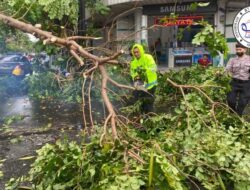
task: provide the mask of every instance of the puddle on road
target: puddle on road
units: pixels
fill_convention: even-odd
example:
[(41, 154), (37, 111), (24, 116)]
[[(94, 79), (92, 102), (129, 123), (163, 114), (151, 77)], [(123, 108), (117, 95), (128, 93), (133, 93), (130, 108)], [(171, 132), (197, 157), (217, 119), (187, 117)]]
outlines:
[(14, 97), (10, 98), (6, 101), (2, 102), (0, 102), (0, 116), (3, 117), (11, 115), (19, 115), (17, 114), (24, 115), (31, 115), (31, 102), (30, 102), (28, 97), (26, 96), (22, 96), (24, 97)]
[(6, 117), (10, 116), (19, 115), (24, 116), (24, 120), (18, 123), (18, 125), (25, 125), (35, 127), (39, 127), (44, 126), (50, 123), (51, 125), (65, 124), (74, 125), (78, 124), (82, 122), (82, 113), (79, 104), (61, 104), (53, 102), (38, 101), (34, 101), (30, 100), (27, 96), (22, 96), (20, 97), (13, 97), (3, 102), (0, 102), (0, 117), (2, 120)]

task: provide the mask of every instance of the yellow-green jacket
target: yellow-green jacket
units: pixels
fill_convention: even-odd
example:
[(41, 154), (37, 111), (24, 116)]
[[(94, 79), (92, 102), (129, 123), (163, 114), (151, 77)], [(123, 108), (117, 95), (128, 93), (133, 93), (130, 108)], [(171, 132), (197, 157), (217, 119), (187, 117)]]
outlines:
[[(144, 82), (144, 86), (146, 89), (150, 89), (157, 85), (157, 67), (155, 62), (153, 58), (150, 54), (146, 54), (142, 45), (138, 44), (135, 44), (132, 49), (133, 59), (130, 64), (130, 74), (133, 80), (134, 81), (136, 77), (139, 77)], [(140, 53), (140, 58), (138, 59), (135, 57), (133, 52), (134, 48), (138, 48)]]

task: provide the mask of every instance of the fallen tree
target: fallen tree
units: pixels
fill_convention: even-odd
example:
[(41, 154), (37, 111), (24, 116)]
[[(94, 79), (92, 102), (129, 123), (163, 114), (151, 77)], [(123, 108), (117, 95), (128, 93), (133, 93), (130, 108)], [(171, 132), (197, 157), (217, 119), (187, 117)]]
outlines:
[[(80, 144), (66, 140), (58, 141), (54, 144), (48, 144), (37, 151), (38, 155), (27, 178), (20, 178), (9, 183), (9, 187), (20, 184), (23, 180), (31, 183), (29, 189), (44, 189), (48, 188), (57, 189), (117, 189), (121, 190), (158, 189), (162, 190), (167, 189), (180, 190), (193, 189), (191, 190), (206, 189), (212, 190), (221, 189), (229, 189), (233, 187), (237, 190), (248, 189), (250, 182), (249, 152), (250, 144), (249, 132), (250, 124), (230, 110), (225, 103), (226, 94), (229, 89), (227, 85), (230, 79), (228, 76), (215, 76), (218, 69), (214, 68), (205, 69), (197, 67), (190, 67), (177, 72), (173, 71), (159, 76), (158, 96), (168, 102), (174, 99), (175, 103), (168, 113), (156, 114), (145, 119), (140, 118), (144, 131), (136, 129), (132, 124), (123, 126), (119, 132), (125, 137), (114, 143), (112, 136), (106, 136), (105, 141), (102, 137), (102, 127), (95, 127), (96, 133), (92, 135), (87, 143), (83, 142)], [(164, 100), (159, 99), (160, 103)]]
[[(134, 90), (131, 87), (117, 83), (110, 78), (105, 68), (106, 63), (120, 65), (115, 59), (123, 52), (121, 51), (110, 56), (101, 58), (89, 53), (74, 40), (84, 38), (79, 36), (64, 38), (59, 38), (39, 28), (2, 15), (0, 17), (6, 24), (37, 36), (47, 44), (51, 44), (67, 48), (80, 64), (84, 64), (83, 58), (91, 59), (91, 67), (83, 73), (83, 77), (92, 77), (93, 72), (99, 70), (102, 77), (102, 84), (101, 88), (103, 100), (109, 112), (103, 126), (104, 132), (99, 129), (91, 128), (97, 132), (92, 134), (90, 142), (79, 144), (72, 142), (57, 141), (54, 145), (48, 144), (38, 151), (38, 157), (32, 166), (28, 180), (32, 186), (27, 189), (130, 189), (172, 189), (176, 190), (191, 189), (226, 189), (233, 185), (237, 189), (245, 189), (249, 188), (250, 169), (249, 164), (249, 133), (250, 125), (231, 111), (225, 104), (225, 96), (228, 90), (229, 77), (217, 77), (214, 69), (204, 69), (197, 67), (193, 67), (176, 72), (170, 72), (159, 77), (159, 84), (157, 95), (161, 94), (166, 99), (174, 99), (176, 103), (170, 113), (157, 115), (146, 119), (141, 118), (140, 123), (146, 130), (140, 131), (129, 125), (124, 125), (119, 119), (108, 96), (107, 83), (123, 88)], [(22, 178), (15, 181), (10, 181), (9, 186), (17, 187)], [(118, 133), (116, 128), (117, 124), (124, 126)], [(105, 134), (111, 131), (112, 137)], [(110, 124), (112, 130), (107, 129)], [(121, 134), (123, 138), (119, 138)], [(121, 141), (113, 141), (117, 139)]]
[[(119, 62), (115, 59), (124, 52), (122, 50), (107, 57), (99, 57), (94, 55), (90, 53), (77, 43), (76, 40), (91, 40), (89, 39), (95, 40), (95, 37), (73, 36), (65, 38), (61, 38), (54, 35), (50, 32), (42, 30), (40, 25), (38, 24), (34, 26), (30, 24), (25, 23), (11, 17), (7, 16), (3, 14), (0, 14), (0, 19), (5, 23), (10, 26), (20, 30), (24, 32), (29, 33), (33, 35), (42, 40), (44, 45), (48, 44), (52, 44), (60, 47), (67, 48), (70, 53), (77, 61), (81, 66), (85, 64), (83, 60), (87, 58), (87, 59), (91, 61), (91, 68), (84, 71), (83, 76), (84, 78), (88, 77), (97, 70), (99, 70), (102, 77), (102, 81), (101, 90), (102, 97), (105, 104), (109, 113), (105, 122), (106, 126), (110, 122), (112, 130), (112, 135), (114, 139), (118, 139), (117, 128), (116, 130), (117, 117), (112, 104), (109, 99), (107, 89), (107, 82), (120, 88), (126, 88), (124, 89), (134, 90), (133, 87), (120, 84), (111, 79), (108, 75), (105, 68), (105, 64), (110, 64), (119, 65)], [(84, 106), (85, 102), (84, 100), (82, 105)], [(84, 126), (87, 127), (92, 127), (90, 126)], [(85, 118), (85, 115), (82, 116)], [(86, 121), (83, 122), (86, 124)], [(84, 99), (84, 94), (83, 97)]]

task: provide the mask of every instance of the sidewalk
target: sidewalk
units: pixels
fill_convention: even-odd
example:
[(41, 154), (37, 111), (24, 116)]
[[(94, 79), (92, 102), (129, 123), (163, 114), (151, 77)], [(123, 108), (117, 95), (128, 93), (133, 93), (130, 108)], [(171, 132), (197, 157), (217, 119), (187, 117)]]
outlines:
[(177, 70), (177, 71), (183, 68), (187, 68), (185, 67), (178, 67), (170, 68), (166, 65), (160, 64), (161, 65), (157, 65), (157, 68), (160, 73), (168, 72), (170, 70)]
[(159, 72), (163, 73), (168, 71), (170, 69), (165, 65), (157, 65), (157, 68)]

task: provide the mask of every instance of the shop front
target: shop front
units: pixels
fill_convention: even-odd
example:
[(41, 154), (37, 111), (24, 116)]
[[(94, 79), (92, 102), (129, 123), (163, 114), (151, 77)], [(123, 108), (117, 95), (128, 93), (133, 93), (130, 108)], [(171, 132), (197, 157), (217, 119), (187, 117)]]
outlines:
[[(159, 65), (160, 64), (170, 67), (176, 67), (189, 66), (193, 63), (197, 63), (197, 60), (203, 56), (203, 54), (209, 54), (205, 47), (194, 47), (191, 42), (194, 36), (201, 30), (201, 26), (194, 24), (199, 21), (204, 20), (208, 22), (213, 25), (215, 24), (215, 15), (217, 11), (217, 1), (210, 1), (210, 3), (205, 6), (197, 6), (198, 3), (190, 2), (184, 2), (180, 4), (169, 4), (151, 5), (147, 5), (143, 6), (143, 14), (147, 15), (148, 21), (148, 26), (155, 26), (148, 31), (148, 42), (151, 52), (160, 51), (156, 56), (157, 61)], [(206, 5), (207, 2), (203, 2), (202, 5)], [(212, 58), (208, 55), (210, 60)]]

